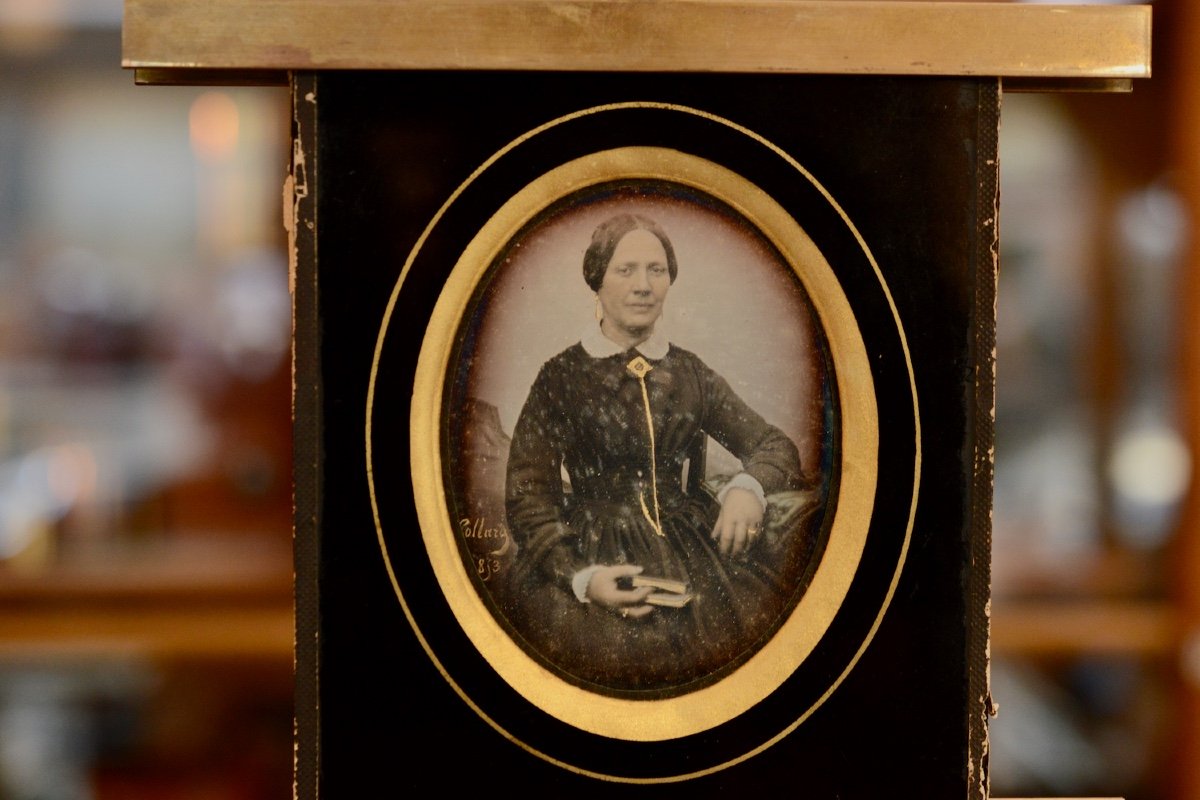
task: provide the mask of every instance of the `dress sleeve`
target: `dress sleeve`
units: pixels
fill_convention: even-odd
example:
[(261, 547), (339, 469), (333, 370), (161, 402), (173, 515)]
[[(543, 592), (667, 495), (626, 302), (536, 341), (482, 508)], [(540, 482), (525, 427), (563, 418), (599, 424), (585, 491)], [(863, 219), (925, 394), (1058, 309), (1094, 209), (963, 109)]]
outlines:
[(779, 429), (767, 422), (735, 393), (726, 380), (705, 366), (700, 366), (706, 399), (703, 426), (706, 432), (741, 460), (744, 471), (759, 482), (767, 494), (797, 488), (802, 484), (800, 459), (797, 447), (790, 438)]
[(519, 546), (517, 571), (519, 578), (527, 578), (535, 572), (545, 580), (551, 580), (570, 591), (572, 577), (582, 565), (576, 564), (568, 543), (571, 531), (564, 517), (564, 493), (561, 472), (567, 439), (567, 421), (560, 403), (556, 401), (547, 369), (543, 367), (521, 412), (514, 430), (507, 469), (506, 492), (506, 511), (509, 528)]

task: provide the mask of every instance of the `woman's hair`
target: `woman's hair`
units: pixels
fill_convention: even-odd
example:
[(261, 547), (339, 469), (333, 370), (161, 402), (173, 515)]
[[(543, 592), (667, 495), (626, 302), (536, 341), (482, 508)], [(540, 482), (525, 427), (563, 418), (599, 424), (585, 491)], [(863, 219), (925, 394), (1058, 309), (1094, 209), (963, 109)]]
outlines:
[(670, 280), (673, 283), (677, 275), (678, 267), (674, 250), (666, 234), (654, 221), (636, 214), (624, 213), (613, 217), (600, 224), (593, 234), (591, 242), (585, 253), (583, 261), (583, 273), (585, 281), (593, 291), (598, 291), (618, 243), (630, 232), (640, 229), (651, 233), (661, 242), (666, 255)]

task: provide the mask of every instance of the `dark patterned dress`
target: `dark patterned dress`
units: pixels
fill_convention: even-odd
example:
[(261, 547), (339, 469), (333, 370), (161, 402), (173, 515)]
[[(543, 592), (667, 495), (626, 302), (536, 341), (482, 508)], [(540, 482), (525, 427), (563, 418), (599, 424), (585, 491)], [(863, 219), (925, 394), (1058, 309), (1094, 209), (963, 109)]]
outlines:
[[(737, 557), (722, 556), (712, 535), (720, 506), (702, 484), (705, 438), (710, 435), (740, 459), (744, 469), (769, 493), (798, 488), (801, 480), (798, 450), (788, 437), (745, 404), (724, 380), (691, 353), (672, 345), (661, 360), (644, 358), (635, 350), (597, 359), (577, 343), (547, 362), (538, 374), (515, 428), (507, 472), (506, 507), (509, 527), (518, 546), (505, 613), (524, 645), (570, 681), (615, 693), (650, 692), (654, 697), (684, 693), (726, 674), (765, 642), (796, 595), (797, 582), (805, 567), (801, 546), (766, 549), (757, 545)], [(694, 598), (681, 608), (659, 607), (644, 618), (625, 618), (603, 607), (578, 600), (571, 579), (587, 566), (629, 563), (643, 567), (645, 574), (684, 582)], [(641, 377), (629, 365), (641, 360)]]

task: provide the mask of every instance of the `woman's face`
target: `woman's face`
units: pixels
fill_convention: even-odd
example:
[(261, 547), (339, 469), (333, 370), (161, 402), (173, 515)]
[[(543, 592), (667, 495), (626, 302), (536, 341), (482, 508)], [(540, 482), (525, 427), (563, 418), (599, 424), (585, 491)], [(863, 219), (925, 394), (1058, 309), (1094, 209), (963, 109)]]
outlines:
[(602, 326), (607, 334), (623, 339), (622, 344), (636, 344), (648, 337), (662, 313), (664, 300), (671, 283), (667, 258), (663, 245), (652, 232), (642, 229), (635, 229), (627, 234), (618, 242), (597, 293), (604, 315)]

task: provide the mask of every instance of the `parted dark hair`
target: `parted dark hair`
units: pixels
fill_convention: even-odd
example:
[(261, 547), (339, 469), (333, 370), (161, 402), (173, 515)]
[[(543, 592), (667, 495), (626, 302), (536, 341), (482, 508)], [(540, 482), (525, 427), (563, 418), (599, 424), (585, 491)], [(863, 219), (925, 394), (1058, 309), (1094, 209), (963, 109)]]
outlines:
[(670, 281), (673, 283), (677, 275), (678, 267), (674, 249), (666, 234), (654, 221), (640, 215), (624, 213), (613, 217), (600, 224), (593, 234), (591, 242), (585, 253), (583, 261), (583, 273), (585, 281), (593, 291), (598, 291), (618, 243), (626, 235), (635, 230), (641, 229), (652, 233), (662, 243), (667, 259)]

